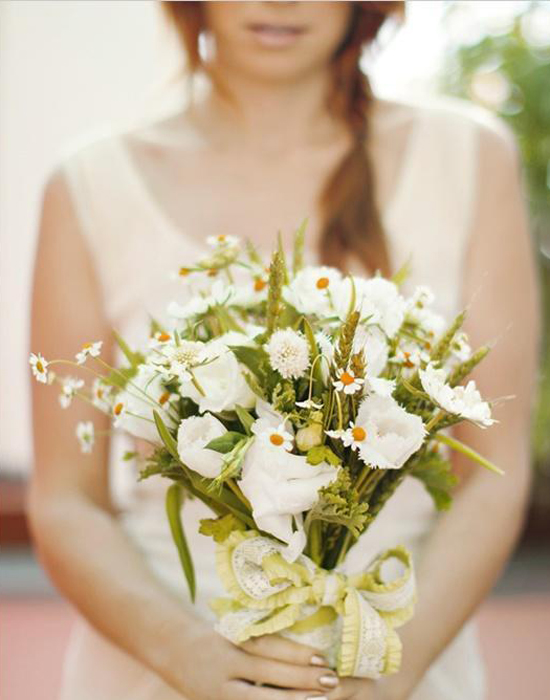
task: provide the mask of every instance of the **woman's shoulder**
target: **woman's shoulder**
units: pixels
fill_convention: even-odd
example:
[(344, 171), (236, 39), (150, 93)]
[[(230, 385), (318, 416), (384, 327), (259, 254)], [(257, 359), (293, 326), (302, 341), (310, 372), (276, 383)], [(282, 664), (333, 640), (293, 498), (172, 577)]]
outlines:
[(427, 138), (438, 139), (450, 139), (470, 136), (479, 147), (514, 150), (516, 146), (515, 138), (512, 131), (505, 121), (490, 111), (474, 103), (455, 97), (439, 95), (415, 98), (399, 99), (388, 99), (376, 98), (375, 103), (374, 115), (378, 128), (383, 130), (397, 128), (410, 128), (411, 132), (418, 128), (423, 131)]

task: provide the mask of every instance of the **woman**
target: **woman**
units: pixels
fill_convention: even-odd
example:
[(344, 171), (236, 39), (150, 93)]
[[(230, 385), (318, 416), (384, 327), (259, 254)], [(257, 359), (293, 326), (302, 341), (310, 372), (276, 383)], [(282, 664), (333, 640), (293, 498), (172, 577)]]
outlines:
[[(130, 464), (121, 459), (121, 446), (103, 441), (92, 456), (80, 456), (73, 444), (74, 417), (58, 413), (53, 392), (35, 394), (36, 465), (30, 497), (30, 517), (39, 552), (55, 583), (89, 621), (78, 625), (69, 648), (62, 700), (166, 700), (185, 697), (191, 700), (301, 700), (307, 698), (399, 700), (475, 700), (484, 697), (482, 665), (469, 617), (493, 584), (515, 542), (524, 513), (529, 481), (529, 423), (537, 341), (536, 286), (514, 142), (500, 124), (487, 125), (453, 105), (413, 106), (374, 99), (358, 66), (361, 49), (372, 40), (389, 13), (401, 11), (400, 3), (259, 3), (169, 3), (166, 9), (184, 42), (191, 70), (208, 74), (211, 87), (205, 97), (171, 118), (98, 141), (65, 161), (46, 187), (35, 277), (32, 344), (49, 356), (69, 356), (87, 339), (109, 338), (112, 325), (137, 342), (147, 333), (147, 312), (160, 313), (170, 296), (169, 270), (201, 253), (205, 236), (222, 232), (249, 237), (262, 250), (270, 249), (274, 230), (289, 232), (308, 213), (310, 256), (338, 266), (391, 273), (410, 257), (413, 271), (407, 284), (428, 283), (436, 293), (442, 312), (451, 315), (471, 301), (467, 329), (474, 344), (500, 337), (489, 359), (476, 374), (483, 392), (490, 397), (517, 396), (498, 408), (499, 426), (486, 432), (465, 424), (458, 435), (507, 470), (502, 480), (455, 459), (455, 470), (462, 477), (453, 509), (438, 519), (420, 485), (410, 478), (350, 554), (347, 567), (354, 570), (382, 548), (403, 541), (415, 551), (420, 597), (415, 618), (403, 629), (404, 659), (401, 673), (384, 680), (338, 679), (314, 651), (273, 636), (235, 647), (212, 631), (205, 603), (219, 591), (209, 540), (195, 534), (202, 507), (190, 502), (182, 511), (194, 551), (201, 596), (196, 610), (182, 601), (184, 585), (163, 513), (164, 483), (134, 486)], [(206, 60), (198, 51), (198, 36), (206, 28), (211, 39)], [(83, 406), (78, 419), (92, 419), (91, 410)]]

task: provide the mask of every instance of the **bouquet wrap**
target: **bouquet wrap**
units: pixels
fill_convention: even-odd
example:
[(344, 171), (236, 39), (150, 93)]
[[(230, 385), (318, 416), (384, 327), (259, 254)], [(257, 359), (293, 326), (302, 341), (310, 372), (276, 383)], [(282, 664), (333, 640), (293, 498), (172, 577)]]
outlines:
[[(217, 571), (230, 597), (214, 600), (212, 606), (219, 616), (218, 631), (236, 644), (264, 634), (279, 633), (324, 652), (339, 675), (374, 678), (395, 672), (399, 668), (401, 656), (401, 643), (395, 629), (412, 617), (416, 594), (413, 566), (409, 552), (401, 546), (388, 550), (379, 556), (364, 572), (350, 576), (320, 568), (304, 554), (292, 563), (284, 559), (282, 546), (254, 531), (233, 531), (225, 541), (217, 546)], [(382, 574), (382, 566), (393, 558), (401, 564), (402, 574), (390, 581), (385, 581)]]

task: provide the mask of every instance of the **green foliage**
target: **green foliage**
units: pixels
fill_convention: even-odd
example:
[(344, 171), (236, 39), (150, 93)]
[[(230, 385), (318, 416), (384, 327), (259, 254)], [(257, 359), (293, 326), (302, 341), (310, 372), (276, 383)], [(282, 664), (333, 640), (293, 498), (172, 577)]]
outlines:
[(236, 530), (244, 530), (246, 529), (245, 525), (231, 514), (226, 515), (215, 519), (201, 519), (200, 523), (199, 532), (206, 536), (212, 537), (216, 543), (223, 543), (231, 533)]
[(233, 431), (228, 431), (221, 436), (212, 440), (204, 446), (204, 449), (209, 449), (224, 454), (231, 452), (237, 444), (246, 439), (243, 434)]
[(358, 492), (352, 485), (351, 477), (347, 468), (340, 468), (337, 479), (319, 491), (319, 500), (309, 512), (306, 518), (306, 529), (314, 520), (320, 520), (347, 528), (356, 539), (363, 530), (369, 519), (368, 504), (360, 502)]
[(196, 584), (195, 573), (192, 559), (184, 532), (181, 517), (181, 512), (182, 496), (180, 484), (174, 483), (168, 488), (166, 496), (166, 511), (173, 539), (177, 549), (183, 571), (188, 584), (191, 599), (194, 603), (196, 594)]
[(334, 361), (335, 366), (340, 369), (346, 369), (348, 365), (352, 351), (355, 334), (360, 315), (358, 311), (354, 311), (348, 315), (341, 328), (337, 346), (335, 350)]
[(306, 461), (310, 464), (315, 466), (323, 462), (326, 462), (333, 466), (338, 466), (342, 461), (340, 457), (334, 453), (328, 445), (320, 445), (312, 448), (307, 452)]
[(426, 452), (424, 457), (415, 463), (410, 473), (413, 476), (422, 481), (426, 489), (434, 501), (436, 508), (441, 511), (449, 509), (452, 502), (452, 492), (458, 482), (457, 476), (452, 472), (450, 461), (441, 456), (437, 451), (432, 450)]
[(266, 333), (267, 337), (271, 336), (277, 328), (279, 324), (279, 318), (282, 311), (282, 287), (287, 274), (284, 260), (280, 252), (276, 251), (273, 256), (270, 266), (268, 288), (267, 310), (266, 321)]
[(295, 275), (304, 267), (304, 255), (305, 233), (308, 221), (307, 218), (304, 219), (294, 235), (293, 256), (293, 274)]

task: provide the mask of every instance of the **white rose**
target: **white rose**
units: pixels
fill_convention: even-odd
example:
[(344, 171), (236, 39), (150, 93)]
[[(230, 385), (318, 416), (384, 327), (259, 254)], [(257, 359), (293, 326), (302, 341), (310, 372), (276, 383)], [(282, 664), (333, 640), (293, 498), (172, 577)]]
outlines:
[(173, 421), (165, 408), (169, 401), (162, 375), (154, 368), (148, 365), (140, 365), (137, 374), (129, 381), (125, 390), (117, 394), (113, 404), (114, 426), (136, 437), (155, 443), (161, 442), (154, 420), (153, 411), (157, 410), (166, 426), (173, 426)]
[[(418, 416), (407, 412), (391, 397), (375, 394), (371, 394), (362, 401), (356, 417), (354, 432), (362, 438), (357, 445), (361, 459), (366, 463), (379, 468), (394, 469), (399, 468), (422, 446), (426, 433), (422, 419)], [(356, 429), (362, 429), (362, 433)]]
[(263, 442), (257, 440), (250, 448), (245, 458), (241, 479), (239, 483), (241, 490), (253, 506), (253, 517), (259, 528), (292, 546), (291, 558), (297, 557), (301, 551), (295, 544), (299, 539), (302, 549), (305, 543), (304, 538), (293, 531), (293, 521), (300, 528), (302, 512), (311, 508), (317, 500), (319, 489), (325, 487), (336, 478), (338, 469), (325, 463), (314, 466), (307, 463), (305, 457), (292, 454), (283, 449), (267, 445)]
[(177, 436), (177, 448), (180, 459), (187, 467), (208, 478), (214, 478), (219, 475), (222, 465), (224, 455), (213, 450), (204, 448), (210, 441), (223, 435), (227, 432), (222, 423), (209, 413), (202, 416), (193, 416), (181, 421)]
[(406, 301), (399, 293), (398, 288), (393, 282), (380, 277), (366, 279), (355, 276), (352, 281), (348, 276), (342, 283), (336, 303), (340, 318), (344, 319), (348, 314), (354, 286), (356, 299), (355, 307), (360, 313), (361, 318), (369, 318), (368, 323), (379, 326), (389, 338), (393, 337), (399, 329), (405, 317)]
[(234, 354), (221, 345), (216, 350), (219, 354), (213, 359), (200, 366), (193, 368), (192, 372), (201, 390), (191, 381), (183, 382), (180, 391), (181, 395), (189, 397), (197, 403), (201, 412), (209, 411), (216, 413), (226, 410), (233, 410), (236, 404), (250, 409), (254, 406), (256, 397), (249, 387), (242, 373), (241, 368)]

